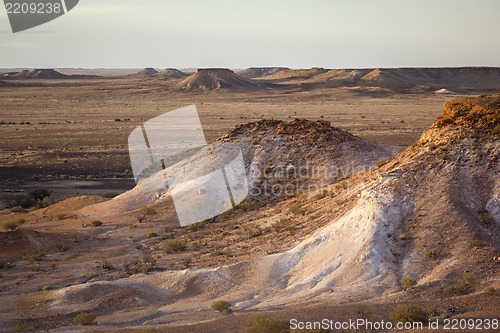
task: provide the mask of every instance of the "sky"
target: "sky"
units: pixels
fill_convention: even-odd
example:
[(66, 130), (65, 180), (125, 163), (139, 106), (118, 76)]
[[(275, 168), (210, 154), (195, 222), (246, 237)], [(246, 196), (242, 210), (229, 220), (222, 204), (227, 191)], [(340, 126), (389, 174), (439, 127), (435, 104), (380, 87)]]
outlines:
[(67, 14), (53, 21), (26, 31), (12, 34), (5, 8), (0, 5), (0, 68), (138, 68), (149, 67), (162, 68), (171, 67), (180, 68), (221, 67), (238, 68), (270, 66), (283, 66), (293, 68), (323, 67), (328, 68), (500, 66), (500, 0), (492, 0), (254, 0), (250, 1), (230, 0), (80, 0), (79, 4)]

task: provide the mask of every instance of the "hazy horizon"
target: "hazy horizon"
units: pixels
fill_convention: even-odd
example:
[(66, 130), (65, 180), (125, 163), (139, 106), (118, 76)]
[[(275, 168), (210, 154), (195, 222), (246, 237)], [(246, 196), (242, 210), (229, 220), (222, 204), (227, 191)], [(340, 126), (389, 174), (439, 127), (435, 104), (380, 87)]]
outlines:
[(26, 31), (12, 34), (4, 7), (0, 12), (0, 51), (2, 55), (0, 68), (117, 68), (122, 69), (152, 67), (196, 68), (217, 67), (239, 68), (277, 66), (295, 68), (389, 68), (412, 67), (500, 67), (500, 43), (496, 36), (500, 26), (497, 14), (500, 10), (500, 2), (496, 0), (481, 0), (473, 2), (465, 0), (414, 1), (383, 0), (376, 2), (366, 0), (352, 1), (340, 0), (286, 1), (282, 0), (268, 1), (257, 0), (251, 3), (237, 3), (227, 0), (178, 2), (165, 0), (86, 0), (80, 2), (71, 12), (51, 22)]

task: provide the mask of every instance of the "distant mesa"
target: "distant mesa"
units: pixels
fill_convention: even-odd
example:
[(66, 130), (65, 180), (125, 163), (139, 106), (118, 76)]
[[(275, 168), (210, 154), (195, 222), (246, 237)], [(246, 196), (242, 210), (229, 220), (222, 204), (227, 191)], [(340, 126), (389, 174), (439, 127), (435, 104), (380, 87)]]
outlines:
[(144, 69), (136, 73), (131, 74), (127, 75), (127, 77), (132, 78), (150, 78), (156, 76), (158, 73), (158, 71), (153, 68), (144, 68)]
[(238, 75), (239, 76), (247, 79), (258, 78), (267, 76), (272, 75), (281, 71), (285, 70), (289, 70), (289, 68), (285, 67), (251, 67), (237, 73)]
[(23, 70), (19, 72), (12, 72), (4, 74), (4, 77), (8, 78), (21, 79), (65, 79), (70, 77), (63, 74), (53, 69), (34, 69), (32, 70)]
[(231, 70), (223, 68), (208, 68), (206, 69), (198, 69), (197, 73), (193, 74), (177, 84), (175, 89), (182, 91), (201, 91), (210, 90), (231, 89), (252, 90), (261, 88), (256, 84), (238, 76)]
[[(453, 67), (449, 68), (377, 68), (355, 69), (332, 69), (328, 70), (322, 68), (282, 70), (274, 74), (263, 77), (257, 77), (254, 79), (281, 84), (296, 84), (313, 88), (358, 87), (378, 87), (401, 93), (465, 93), (490, 93), (500, 90), (500, 68), (494, 67)], [(444, 86), (447, 90), (442, 90)]]
[(187, 74), (177, 69), (173, 68), (167, 68), (163, 70), (159, 72), (158, 72), (156, 76), (161, 79), (176, 78), (183, 78), (189, 76), (189, 74)]
[(314, 67), (310, 69), (284, 69), (273, 74), (267, 76), (262, 79), (267, 80), (291, 81), (305, 80), (317, 75), (322, 74), (330, 70), (318, 67)]

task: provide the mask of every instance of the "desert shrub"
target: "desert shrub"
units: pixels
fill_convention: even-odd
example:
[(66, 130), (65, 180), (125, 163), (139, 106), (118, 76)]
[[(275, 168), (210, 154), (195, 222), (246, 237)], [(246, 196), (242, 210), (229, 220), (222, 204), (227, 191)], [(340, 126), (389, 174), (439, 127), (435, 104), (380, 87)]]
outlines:
[(155, 263), (156, 265), (156, 260), (153, 255), (149, 254), (144, 254), (141, 259), (142, 264), (147, 267), (151, 269), (154, 269)]
[(183, 258), (182, 261), (183, 265), (185, 268), (189, 268), (189, 267), (193, 260), (193, 258), (189, 257), (185, 258)]
[(14, 218), (14, 219), (2, 223), (2, 228), (5, 230), (12, 231), (16, 230), (19, 226), (25, 223), (25, 219), (23, 218)]
[(28, 329), (28, 325), (24, 323), (18, 323), (13, 327), (13, 331), (16, 332), (22, 332), (27, 329)]
[(156, 213), (156, 211), (151, 207), (146, 206), (142, 206), (139, 211), (145, 215), (155, 215)]
[(437, 259), (437, 252), (434, 250), (430, 250), (425, 253), (425, 257), (426, 257), (433, 260)]
[(477, 239), (474, 239), (472, 242), (472, 246), (476, 247), (480, 247), (483, 246), (483, 242)]
[(416, 285), (417, 285), (417, 281), (413, 279), (405, 277), (403, 279), (402, 277), (402, 282), (404, 289), (409, 289)]
[(375, 165), (378, 169), (379, 168), (386, 164), (388, 162), (385, 160), (380, 160), (376, 162)]
[(315, 198), (318, 199), (322, 199), (326, 197), (329, 193), (327, 190), (322, 190), (316, 194)]
[(59, 213), (54, 213), (54, 215), (53, 216), (58, 219), (60, 220), (64, 219), (67, 215), (68, 214), (61, 212), (57, 212)]
[(37, 252), (32, 254), (26, 253), (23, 257), (24, 260), (28, 260), (32, 262), (37, 261), (41, 261), (46, 254), (46, 252), (42, 249)]
[(219, 249), (216, 250), (210, 253), (212, 257), (213, 255), (214, 257), (218, 256), (227, 256), (231, 254), (231, 251), (228, 249), (223, 250)]
[(97, 220), (93, 220), (92, 222), (91, 220), (91, 225), (95, 227), (99, 227), (103, 225), (103, 223), (101, 221)]
[(492, 134), (495, 135), (500, 136), (500, 125), (498, 125), (494, 127), (492, 131)]
[(33, 199), (26, 195), (15, 195), (10, 197), (9, 198), (9, 202), (11, 206), (20, 206), (26, 209), (30, 208), (32, 206), (36, 203)]
[(197, 222), (199, 223), (192, 224), (187, 227), (188, 230), (192, 232), (200, 230), (204, 228), (205, 224), (205, 222), (203, 221), (201, 222)]
[(484, 289), (484, 293), (488, 295), (494, 295), (496, 291), (496, 290), (493, 286), (489, 286), (491, 287), (488, 287)]
[(281, 320), (273, 318), (263, 315), (256, 315), (251, 318), (250, 326), (245, 329), (244, 333), (286, 333), (290, 332), (289, 327), (289, 322), (285, 320)]
[(476, 287), (478, 283), (476, 277), (472, 274), (468, 273), (470, 274), (467, 274), (461, 279), (456, 283), (453, 285), (445, 287), (444, 290), (447, 294), (463, 295), (467, 294), (473, 291)]
[(105, 270), (113, 270), (114, 268), (114, 267), (111, 262), (110, 262), (106, 260), (103, 263), (102, 261), (101, 268), (103, 268)]
[(426, 322), (428, 319), (428, 315), (425, 311), (421, 309), (416, 306), (407, 304), (403, 304), (397, 306), (392, 309), (390, 313), (390, 317), (391, 321), (395, 324), (399, 322), (403, 323), (410, 322)]
[(305, 215), (306, 212), (304, 208), (302, 208), (300, 203), (297, 202), (289, 207), (289, 211), (294, 214), (297, 215)]
[(12, 207), (11, 210), (12, 212), (16, 212), (20, 213), (21, 212), (25, 212), (25, 209), (21, 206), (14, 206), (16, 207)]
[(231, 308), (230, 310), (231, 305), (232, 304), (227, 301), (223, 300), (217, 300), (219, 301), (215, 301), (211, 306), (211, 308), (219, 312), (228, 314), (232, 312)]
[(246, 225), (245, 228), (244, 228), (247, 233), (249, 238), (252, 238), (257, 237), (262, 235), (262, 229), (258, 226), (253, 223)]
[(91, 313), (81, 313), (77, 315), (73, 318), (74, 325), (75, 324), (80, 325), (89, 325), (96, 319), (96, 315)]
[(272, 227), (275, 231), (279, 233), (285, 231), (294, 232), (296, 228), (296, 222), (293, 221), (289, 219), (280, 219), (280, 220), (272, 225)]
[(29, 192), (28, 195), (35, 200), (40, 201), (44, 199), (45, 198), (50, 196), (50, 191), (45, 188), (37, 188), (39, 189), (34, 189)]
[(32, 207), (31, 208), (31, 209), (36, 208), (44, 208), (49, 206), (55, 203), (56, 202), (48, 197), (46, 197), (39, 201), (36, 206)]
[(488, 211), (484, 210), (485, 211), (481, 211), (480, 215), (480, 219), (481, 223), (485, 225), (489, 225), (491, 224), (493, 220), (491, 215)]
[(164, 251), (167, 253), (181, 252), (185, 251), (187, 247), (186, 242), (179, 240), (174, 239), (170, 239), (165, 241), (165, 246)]
[(70, 247), (66, 245), (61, 243), (57, 243), (56, 246), (61, 252), (65, 252), (69, 250), (70, 248)]

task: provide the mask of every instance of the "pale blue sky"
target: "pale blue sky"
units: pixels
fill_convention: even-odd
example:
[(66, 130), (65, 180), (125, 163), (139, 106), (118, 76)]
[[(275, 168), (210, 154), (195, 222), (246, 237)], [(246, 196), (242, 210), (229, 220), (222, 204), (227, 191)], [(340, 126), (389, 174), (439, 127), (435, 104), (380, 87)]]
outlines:
[(24, 32), (12, 34), (4, 8), (0, 8), (0, 67), (84, 67), (88, 68), (191, 67), (220, 67), (243, 68), (251, 66), (286, 66), (296, 68), (322, 67), (331, 68), (424, 66), (500, 66), (500, 0), (302, 0), (256, 0), (250, 1), (222, 0), (81, 0), (79, 5), (66, 15), (46, 24)]

